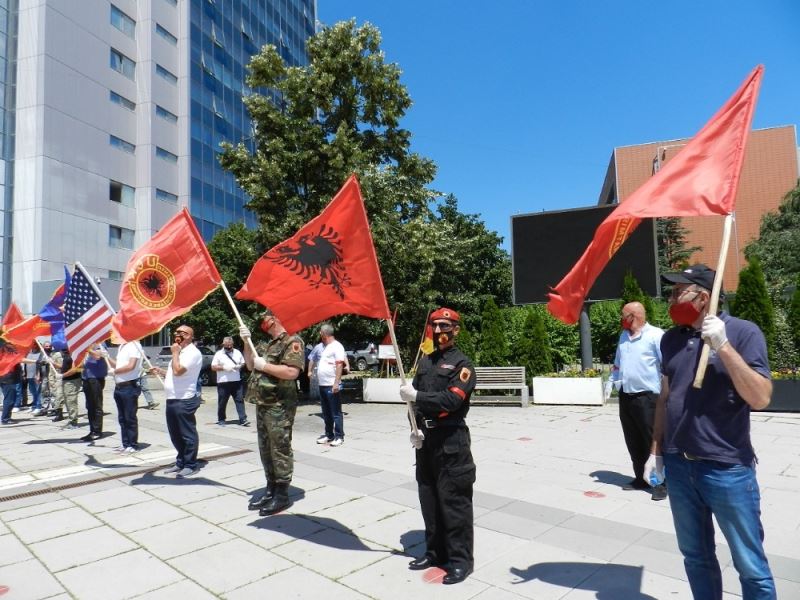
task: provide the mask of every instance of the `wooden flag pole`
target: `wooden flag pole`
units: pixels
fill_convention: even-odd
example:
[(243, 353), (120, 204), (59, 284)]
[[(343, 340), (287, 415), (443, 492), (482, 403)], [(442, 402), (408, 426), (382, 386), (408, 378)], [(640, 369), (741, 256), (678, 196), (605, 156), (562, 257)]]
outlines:
[[(225, 283), (221, 278), (220, 283), (223, 291), (231, 307), (240, 326), (241, 327), (246, 326), (245, 325), (235, 304), (232, 297), (229, 292)], [(254, 357), (258, 356), (253, 341), (252, 343), (252, 338), (246, 338), (248, 339), (244, 342), (248, 344)]]
[[(707, 315), (717, 315), (719, 297), (721, 289), (726, 261), (728, 252), (732, 226), (734, 219), (733, 214), (728, 214), (725, 219), (724, 224), (723, 235), (717, 267)], [(707, 344), (703, 344), (701, 354), (693, 384), (694, 388), (699, 389), (702, 387), (709, 356), (710, 348)]]
[[(407, 382), (397, 342), (393, 323), (391, 319), (386, 319), (392, 343), (394, 349), (397, 366), (402, 385), (406, 385)], [(417, 425), (411, 402), (406, 402), (407, 406), (408, 414), (414, 436), (420, 436)]]

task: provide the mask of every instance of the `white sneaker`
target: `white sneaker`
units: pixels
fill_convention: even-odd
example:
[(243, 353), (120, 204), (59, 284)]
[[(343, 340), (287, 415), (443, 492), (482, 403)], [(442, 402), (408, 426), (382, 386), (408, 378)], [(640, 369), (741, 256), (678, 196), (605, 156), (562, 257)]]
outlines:
[(317, 444), (326, 444), (330, 442), (332, 442), (332, 440), (325, 435), (321, 435), (316, 441)]
[(126, 449), (124, 446), (120, 446), (113, 449), (113, 451), (117, 453), (122, 453), (126, 451)]
[(134, 447), (128, 447), (124, 449), (124, 453), (129, 454), (135, 453), (139, 451), (139, 449)]
[(336, 438), (332, 441), (331, 441), (329, 445), (333, 447), (337, 447), (342, 445), (344, 440), (341, 438)]

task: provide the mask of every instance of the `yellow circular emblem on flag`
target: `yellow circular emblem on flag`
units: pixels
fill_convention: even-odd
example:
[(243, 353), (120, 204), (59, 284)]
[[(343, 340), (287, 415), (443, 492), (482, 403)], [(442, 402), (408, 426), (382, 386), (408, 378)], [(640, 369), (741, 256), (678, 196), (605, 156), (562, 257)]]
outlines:
[(158, 255), (146, 254), (137, 262), (128, 278), (128, 285), (134, 299), (144, 308), (156, 310), (165, 308), (171, 304), (175, 298), (176, 290), (176, 284), (175, 277), (171, 271), (161, 263)]

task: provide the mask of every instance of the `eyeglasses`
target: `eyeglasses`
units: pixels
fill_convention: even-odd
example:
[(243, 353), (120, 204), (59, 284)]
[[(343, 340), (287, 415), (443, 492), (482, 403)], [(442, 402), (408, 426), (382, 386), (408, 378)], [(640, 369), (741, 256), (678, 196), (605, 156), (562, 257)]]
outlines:
[(454, 330), (454, 325), (450, 322), (434, 322), (431, 324), (434, 329), (438, 328), (441, 332), (448, 332)]
[(693, 293), (696, 297), (701, 292), (694, 290), (688, 288), (673, 288), (670, 295), (670, 300), (676, 300), (682, 297), (687, 293)]
[(179, 335), (187, 336), (191, 335), (188, 331), (184, 330), (176, 330), (175, 334), (181, 334)]
[(627, 315), (623, 313), (622, 312), (621, 316), (623, 320), (628, 320), (634, 317), (634, 314), (632, 313), (628, 313)]

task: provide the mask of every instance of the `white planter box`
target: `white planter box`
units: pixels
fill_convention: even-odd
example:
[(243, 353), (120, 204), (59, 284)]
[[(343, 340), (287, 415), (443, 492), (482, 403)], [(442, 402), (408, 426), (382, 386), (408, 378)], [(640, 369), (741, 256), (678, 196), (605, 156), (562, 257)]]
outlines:
[(604, 405), (602, 378), (582, 378), (534, 377), (532, 383), (534, 404), (575, 405)]
[(363, 378), (363, 398), (364, 402), (384, 402), (403, 403), (400, 394), (401, 379), (397, 378)]

